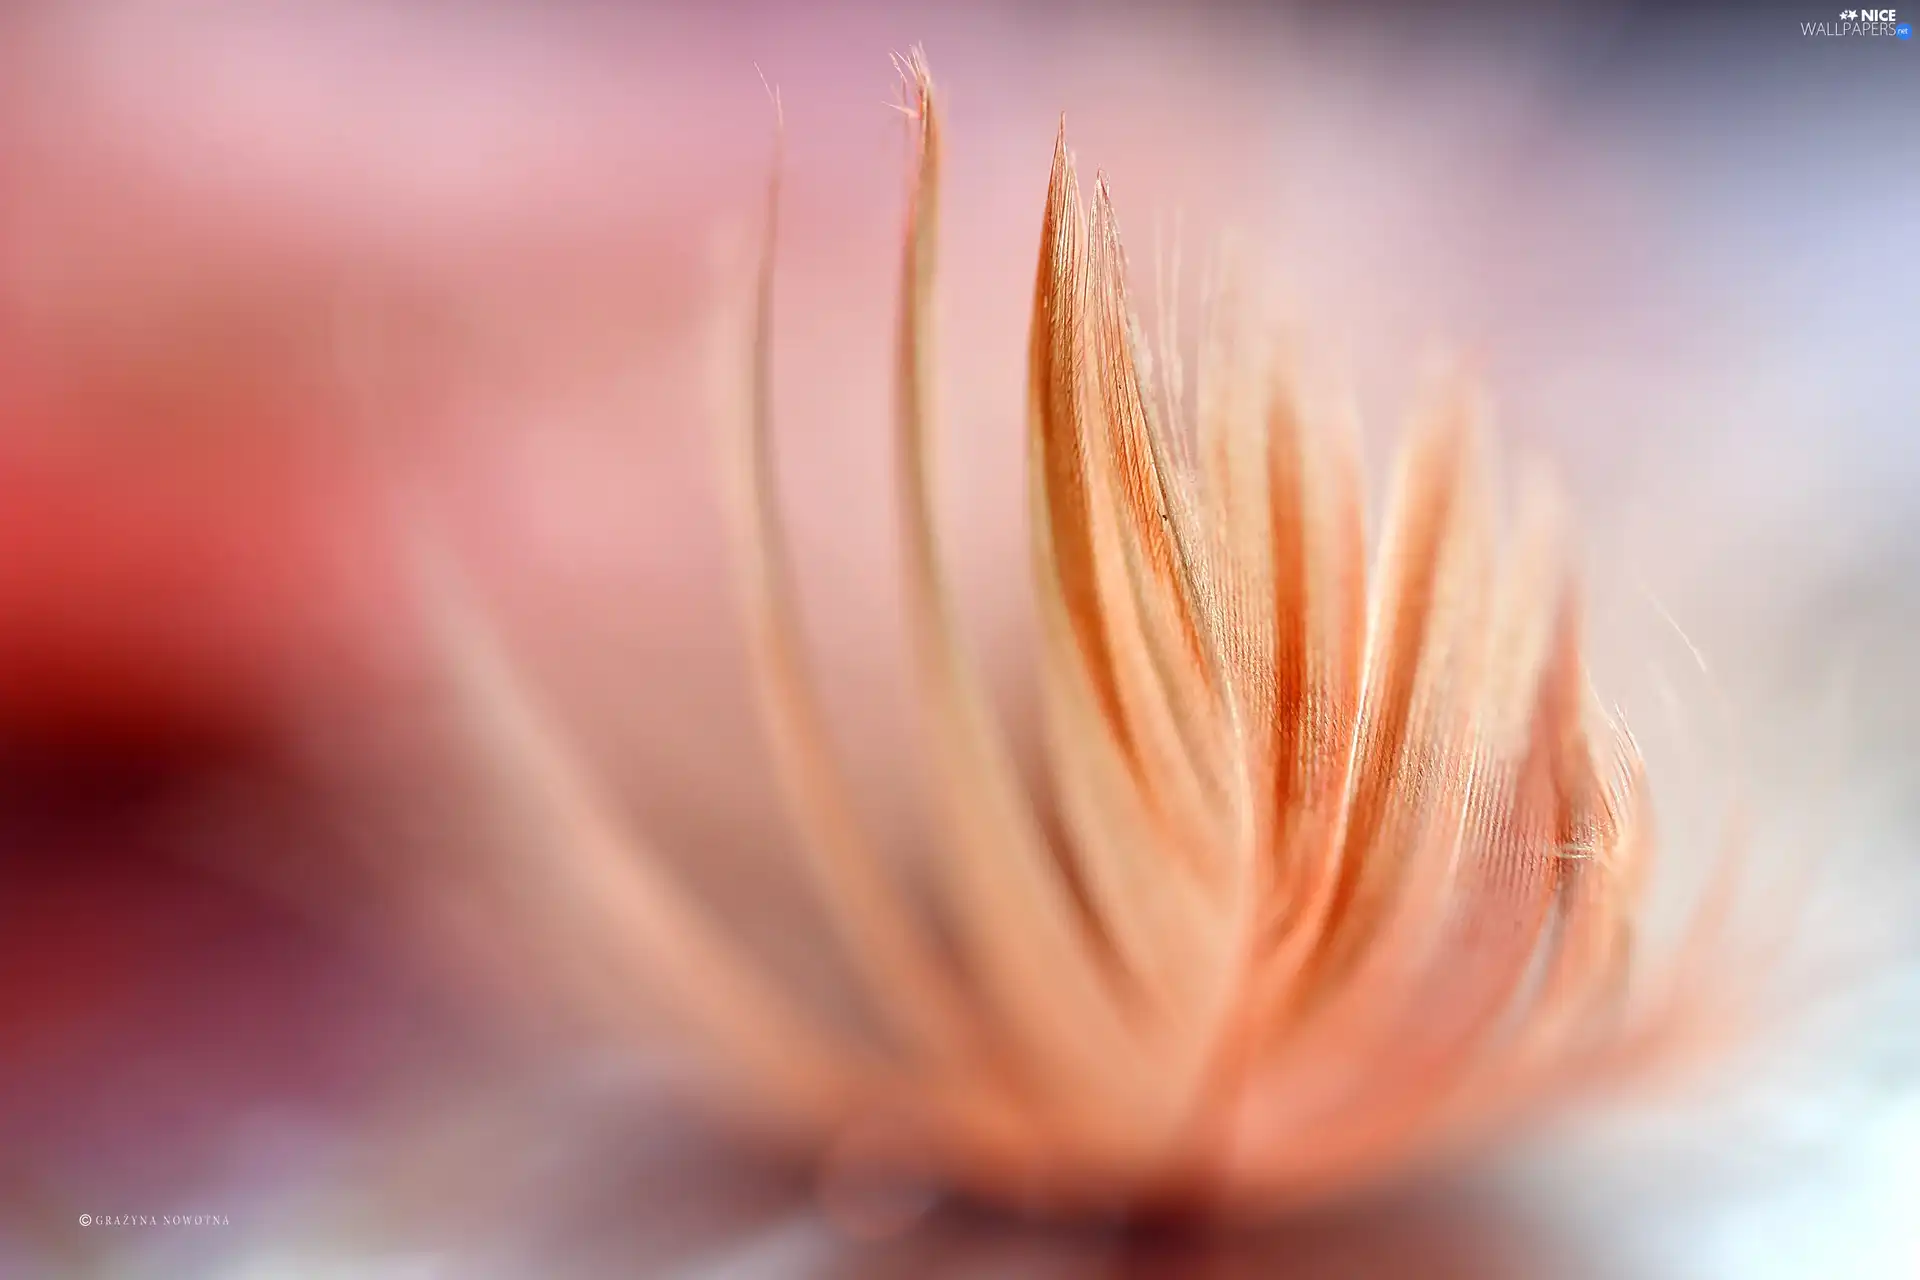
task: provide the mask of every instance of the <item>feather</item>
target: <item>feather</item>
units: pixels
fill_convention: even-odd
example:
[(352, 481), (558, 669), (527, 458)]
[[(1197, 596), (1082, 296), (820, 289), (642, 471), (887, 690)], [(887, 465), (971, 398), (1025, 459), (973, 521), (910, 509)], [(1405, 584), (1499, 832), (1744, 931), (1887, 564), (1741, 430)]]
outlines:
[(1536, 482), (1502, 553), (1481, 389), (1457, 368), (1430, 378), (1400, 457), (1375, 564), (1367, 565), (1356, 412), (1271, 336), (1224, 264), (1201, 337), (1191, 440), (1170, 336), (1157, 389), (1129, 292), (1116, 211), (1104, 177), (1085, 201), (1061, 124), (1043, 209), (1029, 348), (1028, 455), (1046, 778), (1063, 820), (1045, 823), (960, 636), (938, 538), (934, 384), (942, 113), (922, 54), (900, 62), (915, 146), (901, 268), (894, 417), (906, 605), (938, 835), (931, 876), (958, 950), (950, 956), (859, 824), (804, 657), (793, 575), (774, 491), (771, 315), (779, 183), (776, 161), (743, 372), (734, 352), (726, 473), (762, 719), (821, 903), (888, 1043), (882, 1053), (832, 1030), (754, 966), (638, 843), (616, 831), (466, 614), (443, 608), (456, 670), (529, 792), (556, 826), (578, 920), (620, 936), (628, 976), (664, 993), (686, 1035), (807, 1138), (829, 1167), (900, 1164), (986, 1197), (1049, 1212), (1183, 1207), (1261, 1215), (1352, 1190), (1478, 1145), (1572, 1092), (1695, 1052), (1707, 999), (1719, 999), (1737, 855), (1726, 857), (1677, 958), (1646, 982), (1634, 930), (1654, 842), (1633, 736), (1597, 711), (1581, 657), (1579, 600), (1559, 501)]

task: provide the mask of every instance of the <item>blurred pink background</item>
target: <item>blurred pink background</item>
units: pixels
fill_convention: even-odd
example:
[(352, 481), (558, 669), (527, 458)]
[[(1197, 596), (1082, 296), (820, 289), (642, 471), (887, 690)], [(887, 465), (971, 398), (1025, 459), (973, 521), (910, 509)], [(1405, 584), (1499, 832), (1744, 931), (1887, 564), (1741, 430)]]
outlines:
[[(1653, 699), (1674, 656), (1649, 590), (1711, 657), (1771, 839), (1830, 842), (1841, 934), (1897, 934), (1914, 886), (1916, 535), (1920, 122), (1912, 48), (1804, 39), (1789, 8), (1458, 10), (1371, 7), (182, 4), (16, 5), (0, 17), (0, 1092), (0, 1152), (20, 1266), (163, 1275), (347, 1245), (338, 1201), (389, 1207), (448, 1275), (564, 1202), (584, 1173), (543, 1184), (492, 1146), (508, 1206), (488, 1228), (448, 1226), (380, 1181), (420, 1093), (559, 1090), (565, 1117), (532, 1102), (501, 1124), (564, 1136), (628, 1104), (576, 1096), (577, 1043), (509, 1033), (409, 940), (376, 868), (406, 855), (398, 819), (432, 827), (431, 664), (409, 596), (386, 486), (431, 511), (543, 690), (640, 823), (768, 953), (827, 982), (752, 719), (709, 452), (709, 328), (755, 235), (774, 129), (757, 70), (780, 88), (788, 134), (776, 360), (781, 468), (818, 671), (870, 818), (905, 857), (922, 838), (892, 550), (887, 371), (905, 152), (886, 55), (923, 42), (945, 96), (950, 143), (940, 322), (945, 516), (952, 573), (1009, 722), (1027, 730), (1022, 361), (1045, 167), (1061, 112), (1084, 169), (1108, 172), (1148, 312), (1158, 245), (1178, 246), (1188, 334), (1209, 245), (1231, 232), (1253, 250), (1287, 320), (1359, 387), (1377, 472), (1422, 356), (1466, 349), (1487, 369), (1509, 453), (1546, 460), (1572, 493), (1590, 539), (1600, 677), (1626, 701)], [(1801, 1275), (1791, 1248), (1751, 1253), (1678, 1225), (1615, 1257), (1576, 1227), (1522, 1250), (1463, 1208), (1463, 1274), (1574, 1274), (1535, 1256), (1592, 1259), (1592, 1274)], [(1834, 1157), (1793, 1230), (1877, 1241), (1842, 1275), (1895, 1276), (1916, 1238), (1872, 1207), (1913, 1173), (1884, 1163), (1885, 1138)], [(224, 1237), (75, 1236), (71, 1216), (167, 1200), (243, 1205)], [(1915, 1046), (1857, 1039), (1836, 1061), (1896, 1062), (1877, 1133), (1920, 1133)], [(1717, 800), (1680, 783), (1676, 831), (1712, 821)], [(1698, 1222), (1746, 1221), (1697, 1186)], [(1334, 1268), (1369, 1246), (1295, 1245)], [(1839, 1123), (1799, 1100), (1787, 1129)], [(1372, 1275), (1417, 1255), (1384, 1243)]]

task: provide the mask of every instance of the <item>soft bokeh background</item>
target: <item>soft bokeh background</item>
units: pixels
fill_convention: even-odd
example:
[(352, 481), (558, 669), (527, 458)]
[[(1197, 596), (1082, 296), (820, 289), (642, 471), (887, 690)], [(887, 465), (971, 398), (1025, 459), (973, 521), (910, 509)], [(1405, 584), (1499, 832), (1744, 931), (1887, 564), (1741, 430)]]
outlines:
[[(0, 16), (0, 1270), (9, 1275), (1034, 1275), (1909, 1276), (1920, 1268), (1920, 986), (1911, 945), (1920, 833), (1920, 508), (1920, 44), (1800, 34), (1827, 9), (1789, 6), (583, 5), (168, 4), (11, 5)], [(450, 950), (411, 906), (466, 906), (450, 743), (395, 539), (389, 482), (435, 518), (533, 674), (635, 817), (767, 954), (822, 985), (833, 975), (798, 888), (751, 715), (709, 456), (707, 332), (758, 219), (773, 119), (755, 67), (782, 90), (789, 150), (777, 352), (781, 461), (818, 669), (872, 822), (908, 857), (921, 837), (891, 545), (886, 367), (905, 151), (887, 53), (925, 43), (949, 109), (941, 406), (950, 558), (976, 644), (1015, 728), (1027, 727), (1021, 366), (1040, 198), (1060, 112), (1084, 167), (1109, 173), (1148, 309), (1192, 318), (1211, 244), (1232, 233), (1258, 258), (1293, 326), (1359, 386), (1378, 470), (1420, 360), (1437, 347), (1469, 350), (1488, 374), (1509, 452), (1546, 461), (1568, 488), (1589, 537), (1598, 676), (1650, 741), (1681, 869), (1711, 841), (1733, 776), (1759, 852), (1814, 863), (1807, 985), (1822, 995), (1745, 1085), (1594, 1124), (1480, 1176), (1227, 1245), (1047, 1232), (947, 1212), (881, 1244), (844, 1240), (800, 1186), (673, 1117), (640, 1044), (544, 1009), (534, 944), (499, 916), (466, 920)], [(81, 1214), (223, 1213), (224, 1227), (78, 1229)], [(1178, 249), (1182, 303), (1155, 305), (1152, 267)]]

